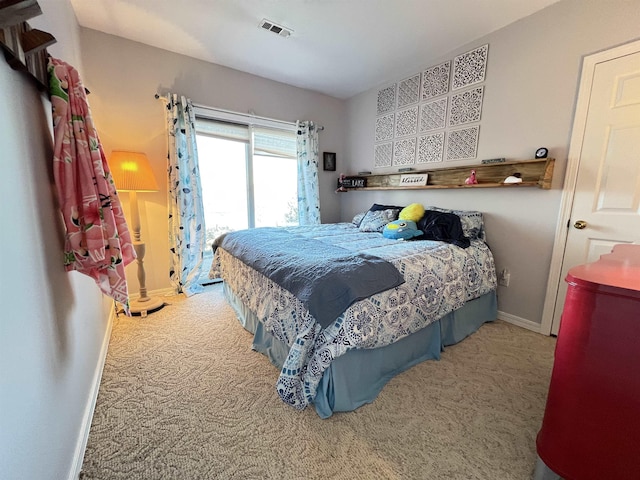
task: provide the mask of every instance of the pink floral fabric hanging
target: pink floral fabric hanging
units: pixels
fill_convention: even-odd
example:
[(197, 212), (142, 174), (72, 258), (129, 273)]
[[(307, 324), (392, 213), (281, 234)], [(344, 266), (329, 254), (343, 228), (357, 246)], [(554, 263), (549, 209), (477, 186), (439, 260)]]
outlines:
[(67, 271), (76, 270), (93, 278), (102, 292), (123, 305), (126, 314), (130, 315), (128, 292), (125, 274), (125, 266), (134, 260), (136, 256), (123, 212), (97, 132), (93, 124), (84, 86), (75, 68), (61, 60), (49, 58), (49, 87), (52, 106), (54, 133), (54, 163), (53, 168), (58, 198), (66, 230), (64, 253), (64, 264)]

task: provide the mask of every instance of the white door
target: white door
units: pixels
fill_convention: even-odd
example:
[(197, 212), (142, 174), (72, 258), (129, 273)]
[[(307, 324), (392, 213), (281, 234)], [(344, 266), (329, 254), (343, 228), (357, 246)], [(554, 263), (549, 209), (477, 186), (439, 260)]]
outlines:
[(640, 243), (640, 41), (599, 54), (583, 65), (583, 79), (578, 100), (582, 107), (577, 110), (571, 142), (570, 157), (575, 154), (577, 171), (573, 191), (573, 198), (568, 216), (566, 238), (557, 288), (551, 328), (551, 333), (557, 334), (559, 327), (567, 286), (564, 280), (569, 269), (574, 266), (595, 261), (603, 254), (610, 252), (614, 245), (620, 243)]

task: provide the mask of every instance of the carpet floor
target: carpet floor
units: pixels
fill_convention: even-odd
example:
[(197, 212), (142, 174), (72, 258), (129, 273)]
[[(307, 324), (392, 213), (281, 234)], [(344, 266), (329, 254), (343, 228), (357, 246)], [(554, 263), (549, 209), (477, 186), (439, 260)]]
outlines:
[(311, 407), (299, 412), (281, 402), (274, 388), (279, 372), (265, 356), (251, 350), (252, 335), (240, 326), (219, 285), (207, 286), (206, 292), (186, 299), (181, 296), (167, 297), (167, 306), (145, 318), (120, 316), (115, 320), (80, 479), (107, 479), (445, 479), (520, 480), (532, 478), (536, 460), (535, 437), (541, 424), (553, 360), (555, 338), (543, 336), (501, 321), (491, 322), (460, 343), (447, 348), (439, 361), (425, 361), (392, 379), (372, 404), (322, 420)]

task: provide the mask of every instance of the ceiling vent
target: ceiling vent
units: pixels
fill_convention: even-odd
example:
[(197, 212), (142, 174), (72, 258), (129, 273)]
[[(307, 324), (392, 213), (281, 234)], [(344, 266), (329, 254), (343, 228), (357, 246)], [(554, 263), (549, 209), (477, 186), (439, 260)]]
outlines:
[(263, 19), (260, 23), (260, 27), (264, 29), (274, 33), (282, 37), (289, 37), (294, 31), (290, 29), (281, 25), (279, 25), (269, 20)]

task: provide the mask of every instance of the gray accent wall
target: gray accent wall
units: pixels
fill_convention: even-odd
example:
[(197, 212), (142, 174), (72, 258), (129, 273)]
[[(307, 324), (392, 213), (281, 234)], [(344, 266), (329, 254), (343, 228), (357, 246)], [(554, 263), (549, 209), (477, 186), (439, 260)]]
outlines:
[[(512, 190), (498, 188), (398, 191), (352, 192), (341, 195), (341, 219), (348, 220), (374, 203), (405, 204), (415, 202), (449, 208), (484, 211), (489, 244), (494, 253), (498, 271), (506, 267), (511, 271), (510, 287), (498, 287), (498, 306), (503, 317), (534, 330), (538, 329), (541, 321), (562, 190), (582, 60), (586, 55), (639, 38), (640, 8), (639, 0), (564, 0), (469, 44), (460, 46), (441, 58), (425, 58), (415, 71), (401, 72), (372, 89), (348, 100), (346, 152), (350, 160), (349, 173), (372, 169), (377, 95), (379, 88), (484, 44), (489, 43), (489, 52), (477, 160), (500, 157), (515, 160), (532, 159), (537, 148), (545, 145), (557, 160), (552, 190), (532, 188)], [(457, 167), (465, 162), (443, 162)], [(420, 56), (420, 47), (416, 45), (416, 57)]]

